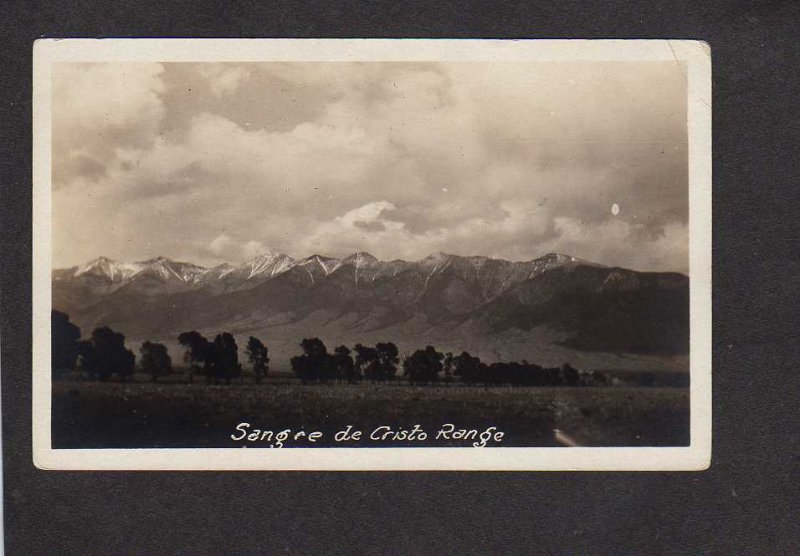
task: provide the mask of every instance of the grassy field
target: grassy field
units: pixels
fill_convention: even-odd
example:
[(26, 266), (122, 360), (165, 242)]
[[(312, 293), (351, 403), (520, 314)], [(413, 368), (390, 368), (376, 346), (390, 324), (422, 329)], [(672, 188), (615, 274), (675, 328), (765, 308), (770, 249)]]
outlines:
[(435, 439), (435, 434), (445, 422), (460, 428), (482, 430), (493, 425), (505, 433), (501, 446), (559, 446), (552, 431), (559, 428), (584, 446), (647, 446), (688, 445), (689, 437), (688, 389), (615, 387), (603, 388), (535, 388), (443, 386), (412, 386), (406, 383), (377, 385), (365, 384), (304, 385), (277, 377), (259, 385), (248, 383), (227, 385), (130, 383), (58, 381), (53, 384), (52, 438), (54, 448), (231, 447), (269, 447), (266, 443), (245, 443), (232, 440), (238, 423), (247, 422), (261, 430), (323, 431), (323, 435), (314, 446), (344, 446), (333, 441), (333, 434), (349, 425), (364, 431), (365, 438), (378, 426), (386, 425), (397, 431), (418, 425), (430, 435), (426, 442), (377, 442), (364, 438), (360, 443), (347, 446), (469, 446), (472, 441)]

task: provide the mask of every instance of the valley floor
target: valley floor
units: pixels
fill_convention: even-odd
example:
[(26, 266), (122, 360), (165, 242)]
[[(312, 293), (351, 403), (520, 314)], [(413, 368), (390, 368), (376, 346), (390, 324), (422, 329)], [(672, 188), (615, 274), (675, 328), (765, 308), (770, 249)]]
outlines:
[[(564, 431), (581, 446), (680, 446), (689, 444), (689, 388), (631, 387), (476, 387), (453, 384), (449, 386), (412, 386), (407, 383), (303, 385), (289, 379), (273, 378), (259, 385), (248, 383), (227, 385), (130, 383), (62, 381), (53, 382), (52, 439), (54, 448), (74, 448), (243, 447), (268, 447), (268, 444), (235, 441), (236, 426), (244, 421), (261, 430), (321, 431), (324, 435), (314, 446), (344, 446), (332, 441), (335, 433), (351, 424), (367, 434), (379, 426), (410, 430), (416, 425), (430, 434), (427, 442), (382, 441), (379, 446), (471, 446), (470, 441), (434, 439), (434, 433), (448, 422), (458, 428), (483, 430), (492, 426), (505, 433), (501, 446), (559, 446), (553, 430)], [(367, 438), (347, 446), (377, 446)]]

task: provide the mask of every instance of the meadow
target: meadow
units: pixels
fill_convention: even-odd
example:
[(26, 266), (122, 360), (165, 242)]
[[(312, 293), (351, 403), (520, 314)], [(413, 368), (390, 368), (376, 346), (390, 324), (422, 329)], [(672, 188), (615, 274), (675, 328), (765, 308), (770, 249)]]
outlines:
[[(321, 431), (323, 435), (314, 446), (343, 446), (332, 441), (335, 433), (350, 425), (367, 433), (380, 426), (409, 430), (416, 425), (430, 433), (447, 423), (463, 428), (482, 430), (492, 426), (505, 433), (501, 446), (561, 446), (553, 431), (558, 428), (582, 446), (687, 446), (689, 441), (689, 388), (613, 386), (605, 387), (550, 387), (466, 386), (459, 383), (415, 387), (403, 380), (382, 384), (302, 384), (292, 377), (271, 376), (259, 385), (245, 380), (228, 385), (210, 385), (198, 380), (191, 384), (180, 382), (97, 382), (66, 380), (53, 382), (52, 432), (53, 448), (82, 448), (239, 447), (243, 444), (232, 439), (238, 423), (246, 422), (261, 430)], [(379, 446), (468, 446), (470, 442), (454, 439), (435, 439), (431, 433), (426, 441), (384, 441)], [(367, 438), (347, 446), (377, 446)]]

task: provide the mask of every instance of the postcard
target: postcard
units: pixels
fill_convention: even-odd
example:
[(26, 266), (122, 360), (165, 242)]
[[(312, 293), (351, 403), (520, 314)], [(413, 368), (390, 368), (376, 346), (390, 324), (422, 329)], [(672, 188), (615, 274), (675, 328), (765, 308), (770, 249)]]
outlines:
[(711, 53), (705, 42), (657, 40), (47, 39), (34, 44), (33, 446), (35, 464), (42, 469), (121, 470), (703, 470), (710, 464), (711, 445)]

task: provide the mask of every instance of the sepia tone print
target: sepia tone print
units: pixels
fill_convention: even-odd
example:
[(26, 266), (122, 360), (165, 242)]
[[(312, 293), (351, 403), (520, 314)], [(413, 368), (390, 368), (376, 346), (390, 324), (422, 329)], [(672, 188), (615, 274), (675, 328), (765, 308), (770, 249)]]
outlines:
[[(50, 437), (50, 450), (185, 449), (290, 448), (300, 458), (308, 449), (383, 448), (354, 467), (381, 468), (380, 455), (457, 450), (534, 448), (692, 448), (693, 358), (690, 235), (690, 62), (677, 59), (452, 59), (450, 53), (439, 60), (401, 60), (125, 61), (55, 61), (50, 65), (51, 105)], [(299, 468), (282, 460), (263, 468)]]

